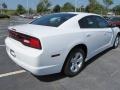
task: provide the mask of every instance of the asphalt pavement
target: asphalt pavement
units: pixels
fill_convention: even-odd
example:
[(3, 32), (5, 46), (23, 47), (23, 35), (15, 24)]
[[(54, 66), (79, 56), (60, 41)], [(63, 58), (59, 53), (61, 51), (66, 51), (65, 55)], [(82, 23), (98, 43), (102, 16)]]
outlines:
[(26, 23), (30, 21), (30, 20), (25, 19), (17, 17), (13, 17), (10, 19), (0, 20), (0, 90), (120, 90), (120, 46), (116, 49), (109, 49), (96, 56), (86, 63), (86, 66), (82, 72), (78, 75), (74, 77), (70, 78), (65, 76), (61, 74), (55, 74), (46, 76), (42, 76), (40, 77), (34, 76), (30, 73), (24, 70), (14, 63), (8, 56), (5, 50), (4, 41), (4, 40), (8, 34), (7, 33), (7, 27), (11, 25), (16, 25)]

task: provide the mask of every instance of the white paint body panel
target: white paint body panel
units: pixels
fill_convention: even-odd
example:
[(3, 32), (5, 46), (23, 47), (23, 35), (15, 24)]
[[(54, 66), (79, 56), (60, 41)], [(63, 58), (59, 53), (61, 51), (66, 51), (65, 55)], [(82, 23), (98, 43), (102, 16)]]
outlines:
[[(19, 42), (11, 38), (7, 37), (5, 41), (6, 47), (7, 52), (11, 59), (16, 63), (25, 69), (36, 75), (45, 75), (50, 74), (57, 73), (61, 72), (63, 65), (68, 54), (73, 47), (79, 44), (85, 44), (87, 47), (88, 51), (86, 60), (87, 60), (104, 50), (110, 47), (112, 47), (116, 36), (118, 32), (120, 32), (119, 28), (115, 28), (111, 29), (112, 28), (98, 29), (81, 29), (77, 21), (84, 17), (90, 15), (94, 15), (96, 14), (80, 13), (78, 15), (65, 22), (65, 23), (58, 27), (52, 27), (36, 25), (28, 24), (16, 26), (9, 27), (9, 29), (13, 29), (12, 28), (16, 29), (16, 31), (22, 33), (39, 38), (41, 42), (42, 46), (42, 49), (40, 50), (32, 48), (25, 46)], [(16, 56), (17, 57), (13, 57), (10, 53), (10, 49), (14, 51)], [(56, 55), (54, 54), (60, 54), (60, 56), (55, 57), (51, 57), (52, 55)], [(90, 35), (90, 37), (87, 37), (87, 35)]]

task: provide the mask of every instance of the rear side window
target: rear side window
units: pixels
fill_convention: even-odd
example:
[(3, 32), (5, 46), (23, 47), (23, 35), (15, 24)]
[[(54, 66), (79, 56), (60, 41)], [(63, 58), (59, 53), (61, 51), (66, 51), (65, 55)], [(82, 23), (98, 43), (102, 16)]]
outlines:
[(87, 16), (85, 17), (80, 20), (79, 19), (79, 24), (81, 28), (98, 28), (98, 25), (95, 19), (93, 19), (93, 16)]
[(109, 26), (108, 22), (104, 19), (98, 16), (94, 16), (94, 19), (96, 19), (98, 23), (100, 29), (101, 28), (107, 28)]
[(62, 13), (60, 14), (54, 14), (46, 15), (42, 17), (37, 19), (30, 23), (31, 24), (41, 25), (48, 26), (57, 27), (64, 23), (66, 21), (75, 16), (77, 14), (70, 14)]

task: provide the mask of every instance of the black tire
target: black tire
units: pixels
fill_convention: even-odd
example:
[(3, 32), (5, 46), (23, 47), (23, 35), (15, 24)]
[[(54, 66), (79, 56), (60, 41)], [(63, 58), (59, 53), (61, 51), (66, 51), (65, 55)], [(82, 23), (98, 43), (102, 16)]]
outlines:
[[(120, 36), (118, 35), (117, 35), (114, 42), (113, 49), (116, 49), (119, 45), (119, 38)], [(118, 43), (116, 44), (117, 39), (118, 39)]]
[[(82, 69), (83, 69), (85, 63), (85, 52), (82, 49), (76, 48), (74, 49), (69, 53), (69, 55), (67, 56), (66, 62), (64, 67), (64, 73), (66, 76), (72, 77), (76, 75), (81, 72)], [(83, 60), (82, 59), (80, 60), (81, 61), (81, 64), (80, 64), (79, 70), (75, 72), (73, 72), (73, 70), (71, 70), (72, 69), (72, 65), (74, 66), (72, 63), (76, 60), (73, 59), (74, 61), (72, 62), (72, 58), (75, 58), (75, 55), (77, 55), (78, 54), (79, 55), (80, 54), (81, 58), (83, 58)], [(76, 61), (78, 61), (78, 59)], [(78, 63), (79, 66), (79, 63)], [(74, 68), (76, 68), (74, 67)], [(82, 56), (81, 55), (82, 55)], [(76, 64), (75, 64), (76, 65)]]

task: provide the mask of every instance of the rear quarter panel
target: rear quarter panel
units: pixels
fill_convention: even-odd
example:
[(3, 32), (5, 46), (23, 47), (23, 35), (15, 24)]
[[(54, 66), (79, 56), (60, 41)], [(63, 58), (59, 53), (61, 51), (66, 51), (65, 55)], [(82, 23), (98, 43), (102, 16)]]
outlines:
[[(65, 59), (67, 55), (71, 49), (71, 48), (80, 43), (82, 43), (81, 39), (82, 40), (81, 38), (80, 40), (80, 33), (78, 32), (72, 32), (70, 33), (58, 34), (42, 38), (42, 42), (41, 40), (42, 44), (42, 47), (44, 55), (46, 55), (46, 57), (50, 57), (51, 59), (51, 63), (56, 63), (54, 64), (60, 63), (58, 64), (63, 64)], [(52, 55), (56, 55), (54, 54), (60, 54), (59, 58), (55, 57), (51, 58)], [(46, 58), (45, 60), (47, 61)]]

